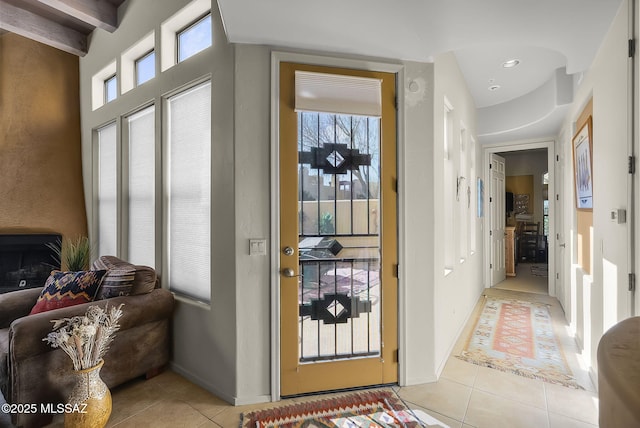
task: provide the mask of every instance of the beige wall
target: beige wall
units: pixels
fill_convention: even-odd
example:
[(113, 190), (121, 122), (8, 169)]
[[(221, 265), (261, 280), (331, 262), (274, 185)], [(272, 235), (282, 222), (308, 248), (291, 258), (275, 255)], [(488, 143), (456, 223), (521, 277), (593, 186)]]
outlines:
[(72, 55), (11, 33), (0, 36), (0, 108), (2, 115), (0, 126), (0, 233), (14, 232), (56, 232), (68, 237), (87, 234), (87, 226), (83, 190), (80, 136), (80, 124), (78, 58)]
[[(514, 194), (514, 209), (515, 207), (515, 200), (517, 199), (517, 195), (527, 195), (529, 196), (526, 213), (532, 213), (535, 199), (534, 184), (534, 175), (519, 175), (517, 176), (505, 176), (505, 191), (510, 192)], [(508, 223), (515, 223), (515, 216), (512, 216), (507, 219)]]
[[(543, 223), (543, 177), (544, 173), (549, 171), (548, 164), (548, 154), (546, 149), (539, 150), (527, 150), (501, 153), (500, 155), (504, 157), (506, 162), (505, 171), (507, 177), (506, 182), (507, 187), (506, 191), (510, 191), (508, 188), (510, 176), (531, 176), (531, 190), (526, 192), (522, 192), (530, 195), (530, 203), (528, 212), (533, 214), (533, 221)], [(511, 220), (515, 220), (512, 215)]]

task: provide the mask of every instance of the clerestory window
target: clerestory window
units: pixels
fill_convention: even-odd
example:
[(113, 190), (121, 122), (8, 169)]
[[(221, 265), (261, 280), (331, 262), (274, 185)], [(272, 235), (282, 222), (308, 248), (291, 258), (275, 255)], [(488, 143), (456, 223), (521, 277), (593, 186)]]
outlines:
[(155, 77), (155, 52), (156, 51), (152, 50), (136, 60), (135, 63), (136, 87)]
[(104, 102), (105, 104), (116, 99), (117, 95), (117, 78), (115, 74), (104, 81), (104, 95), (105, 97)]
[(181, 62), (188, 58), (209, 47), (212, 45), (212, 36), (211, 13), (208, 14), (176, 34), (177, 38), (178, 54), (177, 62)]

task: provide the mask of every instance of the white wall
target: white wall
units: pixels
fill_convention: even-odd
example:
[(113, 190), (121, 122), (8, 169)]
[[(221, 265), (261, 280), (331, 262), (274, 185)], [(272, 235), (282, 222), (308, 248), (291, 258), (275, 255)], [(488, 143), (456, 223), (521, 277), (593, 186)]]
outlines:
[[(629, 270), (627, 259), (627, 242), (628, 224), (618, 224), (610, 221), (610, 210), (627, 207), (627, 175), (626, 168), (628, 132), (627, 96), (629, 91), (627, 73), (628, 3), (623, 2), (610, 30), (602, 44), (593, 64), (578, 86), (574, 102), (563, 126), (564, 168), (572, 171), (571, 140), (576, 131), (575, 121), (590, 97), (593, 96), (593, 196), (594, 200), (593, 219), (593, 258), (591, 275), (587, 275), (580, 267), (573, 265), (571, 289), (568, 294), (571, 302), (570, 321), (584, 347), (583, 357), (594, 373), (597, 369), (596, 350), (601, 336), (612, 324), (629, 316), (629, 306), (630, 295), (627, 290), (627, 274)], [(574, 220), (564, 228), (573, 237), (572, 250), (574, 264), (577, 241)], [(575, 217), (575, 203), (572, 197), (569, 207)], [(573, 176), (565, 186), (573, 186)]]
[[(435, 232), (433, 244), (434, 258), (433, 284), (434, 290), (435, 361), (437, 374), (442, 370), (450, 351), (473, 308), (483, 290), (482, 271), (482, 260), (481, 219), (474, 216), (476, 225), (477, 248), (475, 254), (469, 255), (463, 263), (459, 263), (459, 236), (446, 237), (444, 230), (444, 211), (442, 207), (446, 198), (451, 196), (444, 194), (444, 139), (444, 102), (445, 96), (453, 108), (453, 135), (454, 147), (451, 153), (455, 165), (459, 165), (459, 151), (458, 138), (462, 121), (470, 135), (475, 135), (476, 123), (476, 109), (454, 55), (449, 53), (440, 55), (435, 59), (434, 120), (434, 163), (433, 167)], [(442, 241), (455, 238), (456, 263), (452, 272), (445, 276), (444, 271), (445, 264)], [(464, 197), (457, 202), (454, 197), (454, 229), (459, 231), (458, 204), (466, 202)], [(476, 175), (480, 176), (481, 162), (476, 149)], [(471, 185), (472, 197), (476, 197), (475, 176)]]
[[(434, 64), (405, 63), (404, 154), (401, 158), (401, 172), (400, 204), (404, 207), (403, 228), (400, 232), (400, 240), (402, 252), (400, 281), (401, 329), (404, 328), (406, 337), (401, 342), (404, 347), (404, 352), (401, 356), (401, 371), (404, 384), (410, 385), (434, 381), (437, 377), (436, 371), (435, 348), (436, 323), (435, 312), (435, 284), (433, 280), (435, 270), (434, 259), (438, 252), (434, 246), (436, 229), (434, 224), (435, 214), (433, 201), (435, 188), (435, 176), (431, 170), (435, 161), (434, 138)], [(417, 85), (415, 92), (410, 91), (412, 81)]]

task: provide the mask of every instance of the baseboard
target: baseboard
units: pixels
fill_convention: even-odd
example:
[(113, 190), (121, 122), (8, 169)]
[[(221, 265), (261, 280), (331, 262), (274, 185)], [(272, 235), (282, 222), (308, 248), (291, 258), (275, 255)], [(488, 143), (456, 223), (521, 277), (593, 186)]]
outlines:
[(406, 383), (404, 385), (400, 385), (403, 387), (415, 385), (417, 385), (429, 383), (433, 383), (438, 381), (438, 377), (432, 377), (428, 376), (426, 377), (422, 377), (410, 378), (406, 379)]
[(262, 395), (258, 396), (236, 397), (234, 401), (234, 406), (253, 404), (267, 403), (272, 401), (271, 395)]
[(230, 395), (221, 390), (214, 385), (203, 380), (188, 370), (179, 365), (171, 361), (169, 365), (172, 370), (199, 386), (200, 386), (213, 394), (219, 398), (235, 406), (250, 404), (255, 404), (271, 402), (271, 395), (265, 395), (241, 397)]
[(169, 365), (172, 370), (184, 377), (188, 380), (198, 385), (207, 390), (221, 399), (231, 404), (233, 404), (235, 400), (235, 397), (226, 393), (218, 388), (214, 385), (201, 379), (201, 378), (172, 361)]
[(454, 340), (450, 345), (445, 355), (446, 355), (444, 359), (440, 364), (436, 372), (437, 378), (439, 379), (445, 367), (447, 362), (454, 350), (456, 345), (459, 341), (461, 337), (472, 318), (480, 308), (479, 306), (480, 300), (485, 290), (484, 287), (476, 298), (476, 302), (471, 308), (466, 317), (464, 321), (459, 328)]

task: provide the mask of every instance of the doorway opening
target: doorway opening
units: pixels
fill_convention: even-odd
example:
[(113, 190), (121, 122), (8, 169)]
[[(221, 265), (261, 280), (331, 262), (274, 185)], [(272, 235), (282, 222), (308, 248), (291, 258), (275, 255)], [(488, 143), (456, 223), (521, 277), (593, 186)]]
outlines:
[[(487, 215), (485, 222), (485, 284), (487, 288), (493, 287), (555, 295), (554, 281), (556, 268), (554, 246), (557, 226), (554, 221), (554, 214), (557, 204), (551, 203), (549, 195), (555, 195), (553, 176), (554, 141), (514, 145), (496, 145), (485, 148), (486, 170), (486, 179), (489, 193)], [(496, 163), (496, 159), (504, 159), (503, 181), (497, 180), (496, 171), (491, 166)], [(504, 267), (504, 273), (500, 270)]]

